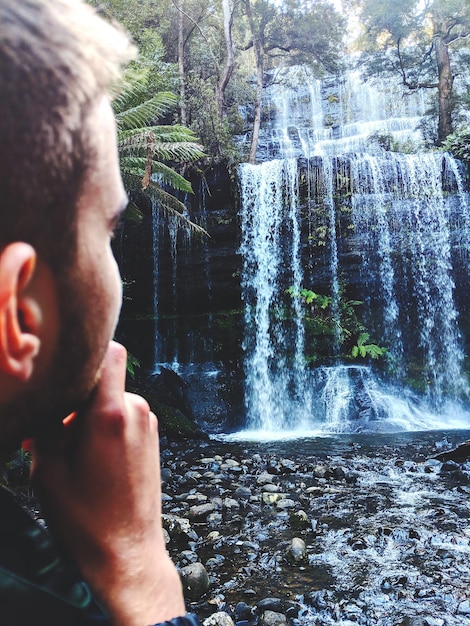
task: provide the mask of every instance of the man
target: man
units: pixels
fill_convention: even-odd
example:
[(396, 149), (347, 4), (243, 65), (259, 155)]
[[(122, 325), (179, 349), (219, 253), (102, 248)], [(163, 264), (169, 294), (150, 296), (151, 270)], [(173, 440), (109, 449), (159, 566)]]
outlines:
[(124, 392), (126, 353), (123, 347), (111, 342), (121, 302), (120, 278), (110, 247), (113, 230), (127, 202), (119, 173), (113, 115), (107, 93), (130, 54), (126, 37), (93, 14), (91, 9), (77, 0), (0, 0), (0, 451), (5, 459), (27, 439), (33, 456), (32, 477), (53, 540), (20, 510), (4, 490), (0, 495), (0, 623), (4, 626), (31, 624), (71, 626), (99, 622), (125, 626), (145, 626), (170, 619), (173, 624), (196, 624), (194, 616), (183, 617), (185, 610), (179, 577), (166, 552), (162, 532), (157, 421), (142, 398)]

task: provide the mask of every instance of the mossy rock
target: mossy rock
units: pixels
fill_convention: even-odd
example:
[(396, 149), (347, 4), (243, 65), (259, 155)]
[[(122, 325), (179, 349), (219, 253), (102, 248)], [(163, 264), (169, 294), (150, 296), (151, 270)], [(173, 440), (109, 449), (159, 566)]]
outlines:
[(166, 436), (171, 440), (200, 439), (207, 439), (207, 435), (202, 431), (194, 421), (186, 416), (178, 409), (161, 402), (154, 400), (147, 395), (146, 398), (148, 400), (153, 412), (157, 415), (159, 423), (159, 427), (161, 434)]

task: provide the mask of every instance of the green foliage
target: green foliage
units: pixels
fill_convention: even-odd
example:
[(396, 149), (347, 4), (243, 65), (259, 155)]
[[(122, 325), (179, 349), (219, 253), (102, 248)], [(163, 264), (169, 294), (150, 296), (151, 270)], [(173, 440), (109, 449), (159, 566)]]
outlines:
[(374, 359), (377, 359), (384, 356), (388, 350), (373, 343), (366, 343), (370, 337), (368, 333), (364, 332), (359, 335), (356, 344), (352, 347), (351, 352), (352, 358), (362, 357), (363, 358), (369, 356)]
[(304, 288), (301, 288), (297, 293), (293, 287), (289, 287), (285, 292), (292, 297), (299, 297), (305, 304), (309, 305), (314, 303), (324, 310), (331, 305), (332, 301), (331, 296), (325, 296)]
[(445, 151), (447, 151), (470, 166), (470, 127), (465, 127), (450, 135), (444, 143), (442, 147)]
[(205, 232), (202, 228), (188, 220), (185, 215), (186, 207), (168, 189), (192, 194), (192, 189), (188, 180), (175, 170), (174, 165), (184, 166), (204, 156), (203, 149), (190, 129), (180, 125), (155, 125), (156, 121), (170, 111), (177, 103), (176, 97), (167, 91), (148, 98), (148, 69), (140, 67), (128, 68), (124, 77), (122, 90), (114, 102), (114, 109), (118, 131), (118, 145), (122, 177), (127, 191), (131, 195), (136, 192), (143, 192), (157, 201), (161, 209), (169, 214), (176, 215), (181, 222), (197, 232)]
[(393, 141), (393, 136), (390, 134), (383, 134), (378, 131), (375, 132), (368, 136), (368, 142), (376, 144), (381, 148), (386, 151), (392, 151)]
[(337, 12), (332, 4), (323, 0), (300, 2), (296, 0), (286, 0), (276, 3), (265, 0), (258, 0), (252, 3), (252, 9), (254, 20), (264, 51), (273, 61), (273, 65), (278, 65), (279, 58), (291, 65), (303, 63), (308, 63), (320, 71), (336, 72), (340, 68), (342, 59), (342, 39), (344, 35), (345, 21), (342, 15)]
[[(347, 300), (340, 296), (336, 304), (331, 296), (320, 294), (305, 288), (296, 289), (291, 286), (285, 292), (292, 298), (299, 298), (305, 305), (305, 318), (306, 327), (313, 331), (315, 335), (335, 337), (335, 341), (339, 339), (341, 352), (340, 356), (346, 359), (366, 358), (379, 359), (386, 355), (387, 349), (369, 341), (370, 336), (358, 316), (358, 309), (364, 302), (357, 300)], [(315, 362), (318, 358), (319, 354), (312, 354), (307, 358), (307, 362)]]
[(237, 109), (229, 110), (223, 120), (218, 119), (216, 103), (214, 97), (215, 83), (214, 79), (204, 79), (196, 72), (188, 73), (186, 89), (188, 121), (194, 133), (198, 135), (209, 153), (216, 156), (227, 156), (235, 160), (239, 160), (239, 155), (231, 135), (236, 131), (236, 126), (239, 122)]
[(415, 145), (411, 140), (403, 141), (396, 141), (391, 134), (383, 134), (378, 131), (369, 135), (368, 140), (371, 143), (375, 143), (381, 148), (386, 151), (408, 154), (416, 153), (421, 147), (420, 145)]
[(141, 364), (139, 360), (133, 355), (128, 352), (127, 355), (127, 363), (126, 365), (127, 373), (131, 380), (133, 381), (135, 380), (136, 372), (136, 368), (140, 368)]
[(462, 99), (456, 96), (453, 79), (459, 75), (465, 76), (470, 66), (470, 56), (464, 53), (470, 49), (470, 3), (466, 0), (431, 0), (427, 3), (416, 0), (350, 0), (351, 4), (359, 7), (363, 30), (357, 44), (362, 53), (360, 62), (368, 76), (384, 76), (395, 77), (406, 90), (415, 91), (419, 89), (433, 90), (436, 95), (435, 102), (438, 113), (437, 142), (441, 144), (452, 131), (452, 125), (458, 117)]
[[(245, 1), (231, 0), (230, 5), (230, 22), (234, 55), (233, 71), (224, 87), (222, 113), (216, 101), (216, 95), (228, 57), (222, 1), (212, 0), (87, 0), (104, 15), (121, 22), (136, 43), (140, 52), (139, 61), (131, 66), (137, 71), (147, 70), (143, 78), (140, 96), (126, 106), (128, 117), (136, 114), (140, 119), (141, 109), (155, 105), (151, 101), (155, 96), (170, 92), (179, 94), (182, 100), (162, 113), (166, 122), (184, 119), (186, 123), (201, 140), (208, 154), (238, 160), (242, 158), (233, 139), (233, 135), (243, 135), (251, 129), (245, 127), (255, 104), (256, 92), (252, 79), (254, 72), (251, 51), (253, 40), (247, 17)], [(325, 0), (283, 0), (277, 3), (270, 0), (251, 0), (256, 27), (261, 37), (266, 58), (266, 69), (289, 64), (308, 63), (320, 73), (337, 71), (344, 59), (342, 40), (345, 29), (345, 19), (334, 8), (332, 3)], [(147, 126), (155, 126), (155, 122), (146, 121)], [(182, 29), (182, 41), (179, 36), (180, 25)]]

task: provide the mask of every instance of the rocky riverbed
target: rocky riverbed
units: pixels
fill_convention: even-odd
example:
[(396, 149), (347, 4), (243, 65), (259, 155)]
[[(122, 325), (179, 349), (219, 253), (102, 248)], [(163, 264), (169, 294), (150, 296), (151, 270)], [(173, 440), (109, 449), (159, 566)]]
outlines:
[(213, 625), (273, 626), (277, 625), (470, 626), (470, 463), (436, 460), (436, 455), (451, 449), (470, 437), (468, 432), (433, 433), (426, 434), (355, 436), (272, 443), (229, 443), (221, 441), (173, 443), (163, 442), (162, 458), (164, 523), (167, 531), (167, 546), (183, 577), (189, 608)]

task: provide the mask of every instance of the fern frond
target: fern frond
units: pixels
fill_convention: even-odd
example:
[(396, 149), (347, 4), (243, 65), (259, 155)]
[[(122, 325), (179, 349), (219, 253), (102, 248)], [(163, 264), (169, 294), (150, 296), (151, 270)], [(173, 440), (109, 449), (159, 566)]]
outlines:
[[(193, 192), (190, 182), (172, 168), (160, 162), (152, 160), (152, 173), (157, 175), (160, 179), (161, 184), (169, 186), (176, 190), (192, 194)], [(148, 162), (145, 157), (139, 157), (132, 156), (121, 158), (121, 172), (124, 179), (127, 172), (131, 173), (136, 176), (140, 176), (141, 183), (145, 174)]]
[(161, 178), (162, 183), (170, 186), (174, 189), (187, 193), (193, 194), (192, 186), (189, 181), (170, 167), (158, 161), (152, 161), (152, 172)]
[(157, 201), (160, 209), (166, 214), (176, 218), (181, 223), (179, 224), (186, 227), (195, 233), (209, 237), (209, 235), (205, 229), (199, 225), (191, 221), (185, 214), (187, 211), (186, 206), (171, 194), (167, 192), (158, 184), (152, 181), (146, 191), (150, 195)]
[(140, 129), (167, 113), (171, 108), (177, 104), (177, 99), (175, 95), (169, 92), (161, 92), (155, 96), (135, 106), (121, 112), (115, 114), (118, 130)]
[(187, 180), (163, 161), (175, 163), (189, 163), (205, 156), (203, 149), (192, 131), (180, 125), (156, 125), (155, 122), (177, 104), (177, 96), (168, 92), (161, 92), (148, 99), (148, 70), (131, 68), (125, 74), (120, 92), (113, 104), (118, 131), (118, 144), (122, 179), (127, 190), (142, 192), (157, 201), (159, 206), (166, 214), (174, 216), (182, 225), (194, 232), (208, 236), (207, 232), (201, 227), (188, 220), (186, 207), (179, 199), (164, 189), (161, 185), (187, 193), (192, 193), (191, 185)]
[(204, 153), (199, 145), (188, 142), (180, 142), (178, 143), (158, 143), (154, 146), (152, 146), (154, 158), (161, 161), (169, 161), (181, 163), (188, 163), (203, 157)]
[(147, 132), (152, 134), (156, 141), (171, 142), (189, 142), (197, 144), (202, 149), (195, 134), (189, 129), (180, 125), (170, 125), (148, 126), (143, 125), (139, 127), (131, 129), (120, 129), (117, 135), (122, 142), (132, 137), (137, 136), (141, 133)]
[(201, 145), (190, 141), (184, 142), (162, 142), (157, 138), (147, 129), (142, 129), (119, 135), (118, 142), (119, 151), (123, 156), (129, 153), (151, 153), (153, 158), (162, 161), (169, 161), (183, 163), (189, 163), (205, 156)]
[(112, 105), (115, 114), (122, 113), (136, 104), (145, 100), (148, 98), (148, 68), (127, 68), (119, 84), (119, 91), (113, 100)]

